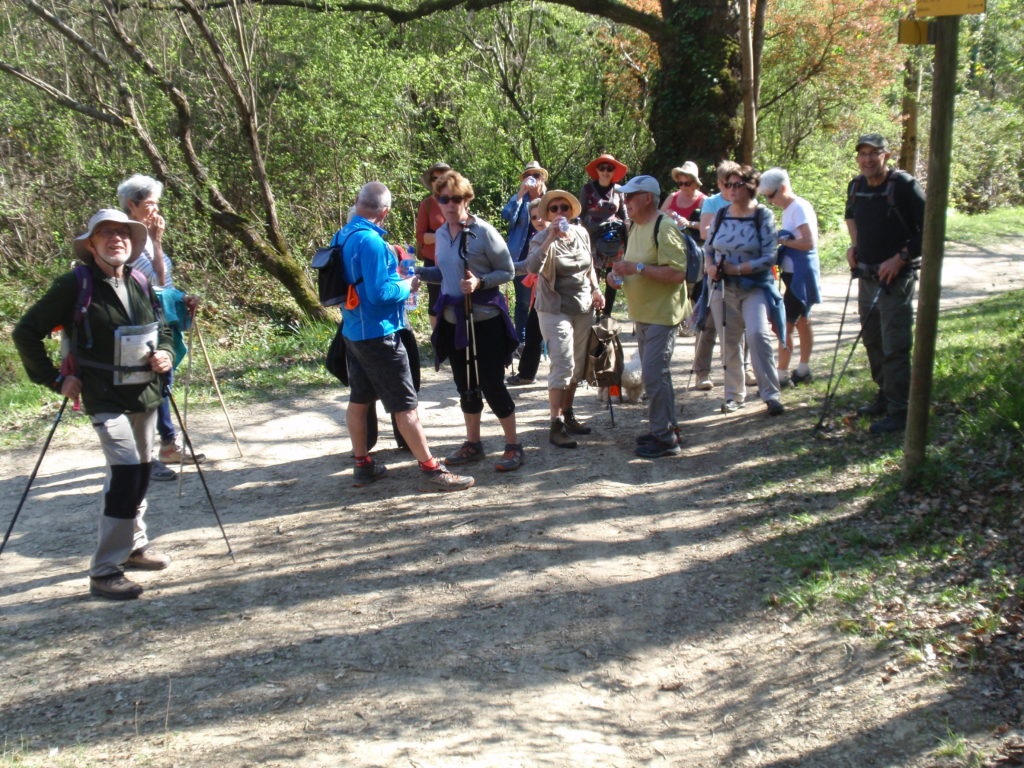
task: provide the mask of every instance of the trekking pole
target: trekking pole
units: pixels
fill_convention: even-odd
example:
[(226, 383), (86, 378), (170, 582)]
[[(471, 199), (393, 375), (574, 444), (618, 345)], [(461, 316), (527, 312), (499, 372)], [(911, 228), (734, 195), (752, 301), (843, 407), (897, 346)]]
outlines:
[[(195, 466), (214, 515), (227, 547), (228, 553), (234, 564), (235, 557), (230, 543), (206, 480), (201, 464), (196, 462)], [(188, 432), (185, 427), (170, 387), (165, 383), (164, 392), (170, 403), (180, 428), (185, 445), (190, 454), (195, 457), (194, 448)]]
[(826, 417), (830, 417), (831, 407), (836, 393), (838, 389), (838, 385), (846, 371), (858, 344), (863, 335), (864, 325), (876, 307), (880, 297), (886, 288), (885, 284), (880, 282), (879, 286), (861, 322), (861, 326), (853, 342), (839, 374), (836, 378), (836, 385), (826, 397), (820, 417), (815, 427), (815, 431), (826, 431), (830, 428), (826, 424)]
[[(189, 399), (190, 387), (192, 371), (192, 363), (194, 355), (195, 318), (193, 315), (189, 327), (188, 352), (188, 359), (185, 374), (184, 394), (183, 421), (187, 423)], [(183, 494), (183, 477), (184, 453), (179, 463), (178, 480), (178, 497), (181, 498)]]
[(826, 400), (830, 398), (834, 377), (835, 369), (842, 337), (848, 306), (852, 292), (852, 287), (856, 278), (856, 274), (852, 269), (850, 279), (842, 312), (829, 375), (828, 384), (826, 388)]
[(243, 458), (243, 453), (226, 407), (204, 340), (201, 330), (198, 326), (198, 324), (194, 319), (193, 326), (196, 331), (207, 367), (209, 371), (215, 391), (238, 451), (239, 458)]
[(61, 420), (69, 400), (68, 396), (65, 396), (44, 444), (42, 450), (32, 471), (17, 507), (0, 545), (0, 555), (1, 555), (12, 533), (13, 529), (31, 488), (56, 429)]

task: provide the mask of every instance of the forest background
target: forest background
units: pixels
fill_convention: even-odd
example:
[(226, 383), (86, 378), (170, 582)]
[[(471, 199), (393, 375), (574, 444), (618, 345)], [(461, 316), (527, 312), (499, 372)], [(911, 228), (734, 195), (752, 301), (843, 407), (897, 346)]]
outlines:
[[(422, 169), (441, 159), (466, 174), (476, 187), (475, 211), (504, 229), (498, 213), (527, 161), (536, 160), (551, 171), (550, 186), (579, 190), (587, 161), (605, 150), (672, 187), (668, 170), (690, 158), (698, 162), (708, 192), (714, 163), (727, 157), (789, 168), (797, 192), (815, 205), (826, 238), (841, 231), (845, 184), (856, 172), (852, 157), (856, 135), (879, 130), (904, 148), (900, 161), (925, 181), (932, 48), (896, 45), (896, 24), (914, 5), (890, 0), (712, 0), (517, 2), (439, 0), (419, 5), (293, 3), (288, 0), (212, 3), (41, 2), (4, 0), (0, 46), (0, 318), (6, 326), (70, 260), (69, 241), (98, 207), (116, 205), (115, 185), (135, 171), (158, 176), (168, 185), (162, 204), (179, 283), (206, 297), (207, 317), (227, 328), (267, 321), (285, 332), (326, 313), (316, 303), (307, 257), (338, 228), (361, 183), (379, 178), (393, 189), (396, 203), (389, 225), (394, 241), (411, 243)], [(1024, 10), (1016, 0), (988, 0), (988, 13), (963, 18), (950, 204), (970, 212), (1021, 203), (1024, 180)], [(21, 374), (15, 360), (4, 354), (4, 373)]]

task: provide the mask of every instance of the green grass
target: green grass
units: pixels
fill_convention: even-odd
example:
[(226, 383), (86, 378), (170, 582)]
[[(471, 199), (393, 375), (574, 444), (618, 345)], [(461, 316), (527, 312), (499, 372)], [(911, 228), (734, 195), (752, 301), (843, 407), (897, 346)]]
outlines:
[[(869, 439), (859, 423), (822, 442), (829, 461), (846, 469), (846, 478), (862, 477), (860, 489), (844, 487), (843, 495), (822, 512), (798, 511), (773, 520), (775, 562), (793, 576), (779, 585), (770, 602), (800, 613), (815, 612), (835, 615), (838, 627), (889, 642), (900, 642), (913, 657), (957, 657), (971, 664), (1002, 658), (998, 639), (1024, 599), (1024, 528), (1021, 524), (1024, 488), (1018, 473), (1024, 464), (1024, 364), (1019, 350), (1024, 346), (1024, 292), (1017, 291), (941, 315), (936, 353), (929, 449), (919, 484), (909, 491), (901, 486), (902, 441)], [(850, 400), (868, 399), (870, 385), (860, 369), (852, 375), (853, 387), (864, 386)], [(824, 481), (808, 470), (804, 493)], [(861, 367), (867, 362), (856, 356), (853, 363)]]

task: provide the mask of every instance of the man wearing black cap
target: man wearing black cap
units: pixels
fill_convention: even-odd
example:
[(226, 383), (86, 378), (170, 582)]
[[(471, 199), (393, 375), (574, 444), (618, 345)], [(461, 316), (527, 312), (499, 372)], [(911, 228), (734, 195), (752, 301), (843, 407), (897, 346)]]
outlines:
[(849, 185), (845, 217), (852, 244), (847, 251), (848, 264), (859, 277), (859, 313), (872, 376), (879, 389), (875, 401), (859, 409), (860, 414), (877, 418), (870, 426), (873, 434), (904, 430), (908, 408), (916, 268), (920, 265), (925, 199), (919, 183), (908, 173), (890, 168), (887, 163), (891, 155), (887, 140), (878, 133), (861, 136), (857, 143), (857, 162), (861, 172)]

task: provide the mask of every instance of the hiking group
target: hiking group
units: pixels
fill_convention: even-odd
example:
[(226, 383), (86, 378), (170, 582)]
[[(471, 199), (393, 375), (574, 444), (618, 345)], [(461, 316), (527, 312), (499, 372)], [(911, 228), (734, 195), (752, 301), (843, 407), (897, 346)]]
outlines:
[[(726, 160), (716, 168), (718, 193), (704, 195), (696, 163), (688, 161), (671, 171), (677, 190), (662, 201), (661, 184), (649, 174), (626, 179), (628, 166), (606, 153), (585, 166), (590, 180), (578, 195), (548, 187), (549, 173), (536, 161), (526, 164), (502, 215), (509, 227), (506, 238), (469, 208), (475, 194), (469, 180), (443, 162), (435, 164), (422, 177), (430, 192), (420, 204), (416, 221), (417, 265), (413, 270), (399, 260), (406, 255), (387, 242), (384, 225), (393, 205), (391, 191), (379, 180), (364, 184), (324, 263), (335, 260), (342, 320), (338, 335), (350, 390), (346, 418), (354, 461), (353, 484), (361, 487), (384, 477), (388, 469), (372, 457), (378, 399), (391, 415), (398, 441), (416, 458), (421, 490), (460, 491), (473, 487), (475, 478), (458, 472), (487, 458), (480, 427), (485, 403), (499, 423), (505, 446), (492, 465), (498, 473), (519, 470), (525, 459), (510, 388), (534, 384), (543, 348), (549, 356), (547, 383), (551, 445), (572, 450), (591, 430), (575, 411), (575, 390), (593, 368), (591, 337), (600, 317), (610, 315), (621, 290), (634, 328), (648, 425), (632, 450), (646, 460), (680, 454), (680, 430), (670, 365), (678, 336), (694, 336), (696, 389), (712, 390), (711, 359), (717, 339), (723, 367), (723, 414), (743, 408), (752, 386), (771, 416), (783, 415), (782, 390), (811, 380), (812, 307), (820, 301), (816, 218), (810, 203), (794, 194), (785, 170), (758, 171)], [(150, 477), (174, 475), (165, 464), (185, 460), (166, 408), (173, 368), (187, 351), (180, 337), (196, 310), (197, 300), (172, 288), (158, 203), (163, 186), (148, 177), (134, 176), (117, 189), (123, 210), (101, 209), (73, 243), (80, 266), (59, 278), (19, 321), (12, 335), (30, 379), (84, 404), (107, 462), (97, 548), (89, 568), (91, 593), (110, 599), (136, 599), (143, 588), (125, 577), (125, 568), (163, 569), (170, 559), (150, 545), (144, 518)], [(920, 262), (924, 196), (915, 178), (889, 167), (890, 149), (884, 137), (868, 133), (856, 142), (859, 175), (847, 187), (846, 220), (852, 244), (846, 256), (859, 286), (859, 320), (878, 396), (860, 411), (873, 417), (872, 432), (898, 431), (906, 423), (916, 268)], [(410, 362), (406, 304), (427, 283), (435, 369), (448, 360), (463, 415), (465, 440), (441, 461), (429, 447), (418, 412), (418, 360)], [(42, 341), (57, 328), (63, 328), (62, 360), (52, 361)], [(757, 201), (759, 193), (783, 213), (778, 231), (772, 211)], [(502, 288), (514, 280), (515, 305), (511, 311)], [(799, 364), (790, 372), (794, 333), (799, 343)], [(517, 357), (519, 372), (504, 376)], [(162, 443), (154, 456), (157, 430)]]

